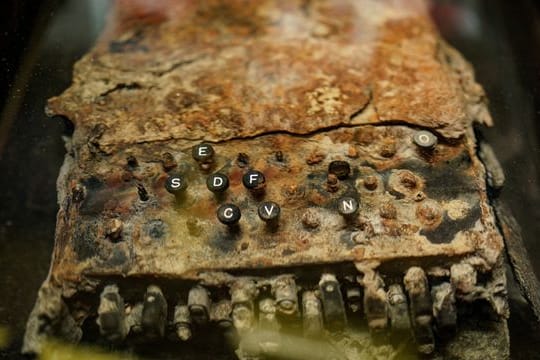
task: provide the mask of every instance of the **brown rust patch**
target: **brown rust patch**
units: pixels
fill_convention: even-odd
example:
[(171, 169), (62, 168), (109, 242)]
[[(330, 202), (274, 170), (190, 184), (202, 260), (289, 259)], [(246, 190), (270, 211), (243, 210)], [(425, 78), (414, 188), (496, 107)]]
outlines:
[(433, 229), (440, 225), (442, 221), (443, 217), (443, 212), (440, 206), (434, 200), (428, 200), (430, 201), (425, 201), (419, 204), (416, 209), (416, 215), (420, 221), (425, 227), (429, 229)]
[[(310, 5), (307, 13), (301, 0), (285, 4), (277, 1), (266, 0), (252, 4), (239, 1), (209, 5), (191, 1), (184, 5), (172, 4), (144, 29), (140, 27), (148, 17), (117, 15), (124, 24), (108, 30), (94, 50), (77, 64), (73, 84), (64, 94), (49, 101), (49, 113), (66, 115), (80, 129), (107, 129), (98, 133), (92, 130), (86, 138), (80, 130), (74, 138), (76, 147), (82, 146), (89, 137), (94, 148), (109, 153), (121, 145), (169, 139), (221, 141), (239, 137), (248, 137), (276, 131), (304, 134), (336, 126), (367, 123), (400, 122), (432, 128), (445, 137), (458, 139), (476, 118), (489, 122), (485, 109), (483, 92), (474, 81), (465, 62), (439, 38), (430, 20), (425, 4), (420, 1), (377, 4), (367, 0), (325, 2), (323, 6)], [(394, 151), (391, 144), (382, 149), (383, 156), (390, 156)], [(321, 37), (320, 24), (328, 25), (329, 33)], [(121, 51), (112, 51), (109, 45), (114, 42)], [(331, 16), (340, 13), (340, 23)], [(381, 15), (365, 17), (373, 12)]]
[(311, 165), (315, 165), (321, 162), (326, 158), (325, 154), (318, 150), (315, 150), (317, 151), (311, 153), (306, 159), (306, 164)]

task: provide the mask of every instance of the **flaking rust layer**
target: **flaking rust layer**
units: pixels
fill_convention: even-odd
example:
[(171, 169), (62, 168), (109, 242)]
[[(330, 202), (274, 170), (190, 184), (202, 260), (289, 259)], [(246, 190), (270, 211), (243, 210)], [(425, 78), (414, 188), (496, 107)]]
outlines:
[[(45, 337), (54, 335), (77, 341), (86, 323), (98, 317), (102, 335), (107, 334), (104, 313), (121, 312), (116, 338), (130, 336), (150, 312), (148, 298), (171, 300), (197, 283), (212, 289), (230, 288), (230, 300), (212, 294), (212, 301), (230, 301), (231, 325), (245, 326), (234, 314), (248, 314), (265, 288), (280, 289), (282, 276), (291, 276), (298, 286), (272, 292), (278, 304), (279, 294), (307, 290), (308, 308), (316, 310), (318, 300), (327, 313), (331, 302), (339, 313), (348, 292), (335, 291), (332, 281), (361, 287), (368, 324), (374, 334), (393, 323), (409, 324), (409, 319), (391, 319), (408, 314), (393, 306), (410, 306), (410, 323), (420, 352), (436, 354), (433, 330), (438, 323), (455, 326), (456, 305), (483, 300), (493, 312), (500, 326), (493, 331), (501, 340), (496, 350), (501, 359), (507, 357), (505, 281), (502, 266), (503, 241), (487, 197), (485, 168), (477, 157), (473, 123), (491, 124), (483, 89), (475, 82), (469, 65), (439, 37), (423, 1), (341, 1), (227, 1), (159, 1), (150, 5), (139, 2), (117, 1), (107, 28), (95, 47), (75, 65), (73, 84), (63, 94), (49, 100), (47, 113), (67, 118), (76, 125), (58, 182), (59, 206), (55, 247), (50, 274), (43, 286), (28, 325), (25, 352), (36, 352)], [(235, 203), (243, 214), (235, 230), (218, 222), (216, 210), (223, 203)], [(275, 202), (282, 208), (278, 225), (271, 228), (258, 217), (257, 208), (262, 200)], [(242, 185), (242, 176), (252, 168), (265, 174), (264, 193), (253, 194)], [(172, 321), (182, 339), (193, 324), (187, 308), (168, 306), (176, 313)], [(219, 197), (207, 189), (206, 178), (215, 171), (227, 176), (231, 186)], [(211, 144), (216, 154), (212, 162), (203, 166), (192, 158), (192, 147), (203, 142)], [(188, 184), (183, 196), (173, 196), (164, 187), (170, 174), (180, 174)], [(357, 199), (360, 209), (351, 218), (340, 215), (337, 204), (344, 196)], [(432, 149), (421, 148), (413, 139), (419, 130), (429, 130), (439, 141)], [(339, 178), (328, 171), (332, 161), (347, 161), (351, 171)], [(445, 341), (437, 354), (454, 354), (459, 345)], [(152, 334), (160, 334), (163, 318), (152, 319)], [(198, 316), (212, 310), (202, 297)], [(324, 318), (327, 324), (343, 324), (341, 318)], [(467, 330), (459, 331), (455, 339), (467, 341)], [(386, 290), (391, 286), (392, 301), (386, 301)], [(246, 346), (237, 353), (241, 357), (251, 350)], [(167, 307), (151, 312), (167, 314)], [(165, 294), (152, 283), (166, 287)]]

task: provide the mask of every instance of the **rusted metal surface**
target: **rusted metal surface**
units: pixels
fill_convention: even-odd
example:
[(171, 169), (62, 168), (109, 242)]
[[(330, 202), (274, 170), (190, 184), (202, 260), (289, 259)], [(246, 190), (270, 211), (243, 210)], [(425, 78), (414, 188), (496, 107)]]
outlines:
[[(200, 314), (188, 314), (197, 305), (207, 322), (213, 310), (211, 302), (230, 302), (230, 324), (241, 333), (255, 327), (259, 297), (272, 295), (276, 302), (273, 316), (285, 323), (298, 321), (301, 307), (310, 308), (309, 333), (324, 318), (340, 329), (346, 326), (344, 294), (339, 288), (323, 292), (328, 279), (363, 287), (365, 313), (372, 333), (384, 332), (391, 323), (403, 323), (403, 287), (409, 292), (411, 323), (421, 353), (435, 352), (431, 306), (437, 322), (446, 324), (456, 317), (454, 304), (487, 300), (502, 325), (493, 332), (506, 344), (505, 319), (507, 315), (504, 274), (501, 270), (504, 245), (486, 193), (486, 171), (477, 156), (473, 122), (491, 124), (483, 93), (467, 63), (438, 36), (423, 1), (360, 1), (322, 2), (159, 2), (147, 8), (119, 1), (109, 28), (93, 50), (76, 64), (72, 87), (49, 101), (48, 112), (74, 121), (75, 129), (58, 182), (59, 208), (55, 249), (50, 275), (43, 287), (57, 289), (53, 298), (77, 329), (100, 314), (99, 325), (111, 317), (124, 323), (99, 328), (102, 334), (123, 339), (127, 333), (139, 333), (152, 324), (153, 337), (163, 336), (169, 321), (181, 340), (188, 340)], [(28, 325), (26, 351), (39, 351), (39, 316), (47, 312), (48, 295), (41, 295)], [(215, 211), (223, 204), (235, 204), (242, 214), (238, 222), (228, 226), (219, 221)], [(216, 172), (226, 176), (230, 185), (221, 193), (209, 191), (208, 177)], [(103, 287), (112, 281), (119, 283), (113, 294), (96, 306)], [(203, 142), (213, 148), (213, 156), (193, 156), (193, 147)], [(255, 169), (265, 177), (252, 188), (246, 183)], [(443, 291), (430, 292), (428, 283), (448, 282)], [(299, 302), (305, 290), (310, 304), (322, 301), (322, 309)], [(126, 302), (127, 314), (117, 314), (117, 304)], [(171, 176), (182, 182), (181, 191), (174, 190)], [(267, 212), (274, 204), (280, 207), (279, 217)], [(167, 304), (176, 313), (167, 320)], [(389, 311), (387, 288), (392, 288)], [(188, 309), (177, 297), (190, 301)]]
[(133, 21), (126, 29), (123, 23), (110, 29), (92, 52), (76, 64), (73, 86), (59, 97), (49, 100), (50, 113), (66, 115), (79, 128), (73, 144), (81, 146), (90, 140), (97, 149), (109, 154), (126, 145), (175, 139), (184, 144), (203, 140), (214, 141), (251, 137), (269, 132), (286, 131), (295, 134), (305, 134), (331, 127), (370, 123), (399, 122), (431, 128), (447, 138), (461, 137), (473, 121), (490, 123), (483, 91), (474, 81), (468, 64), (441, 40), (429, 18), (424, 1), (365, 1), (313, 2), (277, 2), (211, 1), (201, 4), (197, 1), (161, 2), (163, 7), (150, 10), (163, 12), (158, 24), (143, 24), (132, 19), (129, 4), (117, 11)]
[[(486, 268), (493, 266), (502, 247), (501, 239), (495, 227), (483, 192), (484, 180), (481, 166), (475, 161), (474, 148), (464, 140), (454, 144), (440, 144), (430, 159), (419, 153), (412, 141), (414, 130), (404, 126), (361, 126), (353, 129), (339, 129), (304, 137), (279, 134), (215, 144), (216, 158), (211, 171), (202, 171), (191, 157), (191, 151), (173, 143), (145, 144), (133, 146), (97, 161), (86, 163), (84, 171), (71, 173), (64, 181), (66, 192), (63, 210), (67, 218), (60, 217), (59, 232), (66, 241), (63, 251), (68, 255), (55, 258), (54, 276), (77, 281), (81, 274), (161, 274), (194, 279), (200, 271), (296, 265), (346, 261), (411, 259), (437, 256), (442, 265), (470, 255), (478, 255)], [(242, 177), (249, 167), (265, 174), (266, 182), (263, 198), (280, 204), (282, 214), (277, 230), (270, 231), (256, 213), (262, 196), (255, 196), (242, 185)], [(168, 175), (161, 162), (162, 152), (174, 153), (179, 166), (169, 172), (183, 174), (188, 185), (180, 200), (166, 191), (164, 184)], [(220, 203), (238, 204), (242, 214), (239, 231), (232, 231), (217, 221), (216, 210)], [(327, 188), (329, 161), (346, 159), (353, 170), (345, 179), (339, 180), (334, 192)], [(351, 224), (337, 212), (338, 200), (346, 195), (359, 198), (360, 210)], [(214, 171), (226, 175), (230, 181), (230, 188), (219, 198), (207, 189), (206, 178)], [(315, 230), (301, 222), (307, 212), (321, 224)], [(323, 153), (324, 159), (312, 166), (305, 163), (313, 153)], [(382, 148), (389, 143), (397, 150), (391, 158), (381, 155)], [(237, 153), (249, 154), (249, 166), (238, 166)], [(376, 177), (378, 186), (371, 191), (364, 182), (365, 177)], [(79, 186), (84, 187), (84, 199), (76, 203), (73, 191)], [(138, 166), (130, 168), (126, 160), (130, 155), (138, 159)], [(275, 151), (278, 147), (284, 153), (284, 161), (275, 161)], [(346, 156), (351, 145), (358, 154), (354, 159)], [(141, 187), (146, 195), (140, 196)]]

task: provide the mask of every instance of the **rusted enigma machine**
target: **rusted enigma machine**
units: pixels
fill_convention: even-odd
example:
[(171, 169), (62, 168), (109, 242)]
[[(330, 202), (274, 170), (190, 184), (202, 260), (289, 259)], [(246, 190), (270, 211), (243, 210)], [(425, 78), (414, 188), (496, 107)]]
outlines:
[(107, 343), (122, 349), (145, 349), (156, 357), (166, 350), (180, 353), (214, 350), (242, 358), (393, 358), (409, 350), (437, 358), (508, 358), (506, 283), (502, 255), (504, 247), (489, 201), (489, 186), (498, 187), (499, 179), (480, 162), (473, 123), (491, 125), (483, 92), (463, 58), (439, 37), (423, 1), (339, 1), (199, 1), (157, 2), (148, 8), (126, 1), (117, 3), (107, 29), (93, 50), (76, 64), (72, 87), (49, 101), (48, 112), (73, 121), (75, 132), (67, 142), (68, 152), (58, 180), (59, 206), (55, 247), (50, 274), (42, 287), (28, 323), (24, 352), (37, 352), (49, 336), (76, 342)]

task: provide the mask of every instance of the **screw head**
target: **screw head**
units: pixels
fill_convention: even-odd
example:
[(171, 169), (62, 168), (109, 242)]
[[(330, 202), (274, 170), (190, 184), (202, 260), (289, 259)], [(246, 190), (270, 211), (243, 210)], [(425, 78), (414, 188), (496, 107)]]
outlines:
[(220, 206), (217, 210), (217, 214), (218, 220), (222, 223), (226, 225), (234, 225), (238, 223), (241, 217), (241, 212), (237, 205), (232, 204), (228, 203)]
[(176, 174), (168, 177), (165, 183), (165, 187), (168, 192), (174, 195), (177, 195), (183, 193), (183, 191), (187, 188), (187, 184), (186, 180), (180, 175)]
[(227, 176), (223, 174), (219, 173), (217, 173), (210, 175), (207, 179), (206, 184), (208, 189), (212, 192), (217, 193), (221, 193), (227, 190), (229, 186), (229, 180)]
[(213, 147), (209, 144), (204, 143), (196, 145), (192, 148), (192, 157), (198, 162), (207, 163), (212, 161), (215, 153)]
[(438, 141), (436, 136), (431, 133), (431, 132), (425, 130), (421, 130), (416, 132), (413, 136), (413, 140), (416, 145), (424, 149), (430, 149), (434, 148), (437, 144)]

